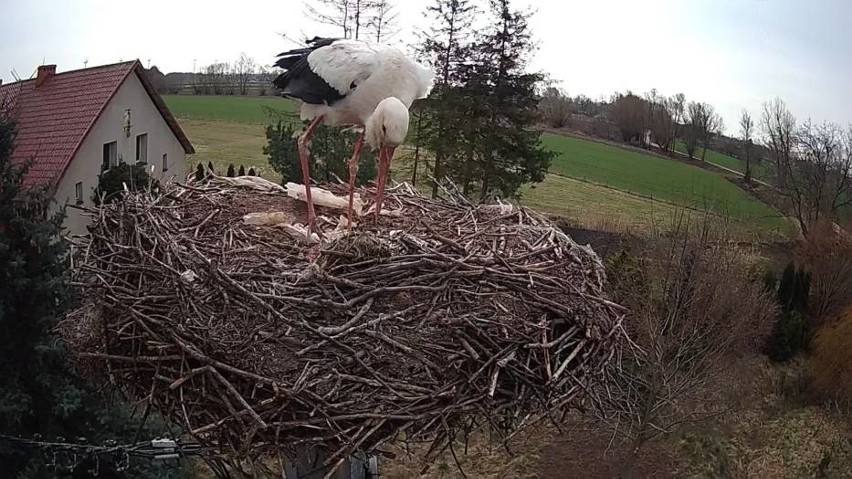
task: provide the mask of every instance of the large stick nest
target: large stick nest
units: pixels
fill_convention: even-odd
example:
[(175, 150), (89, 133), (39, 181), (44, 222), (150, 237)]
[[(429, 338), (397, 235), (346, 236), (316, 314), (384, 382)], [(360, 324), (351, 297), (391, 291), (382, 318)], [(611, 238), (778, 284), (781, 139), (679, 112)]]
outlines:
[[(507, 435), (532, 419), (586, 405), (607, 361), (618, 352), (621, 308), (603, 298), (603, 265), (591, 249), (577, 244), (548, 221), (527, 210), (498, 205), (473, 206), (462, 201), (426, 199), (405, 184), (389, 190), (385, 204), (393, 214), (376, 220), (370, 215), (350, 233), (330, 233), (325, 242), (309, 246), (280, 227), (245, 224), (244, 214), (276, 210), (281, 221), (301, 220), (305, 205), (284, 195), (236, 187), (217, 180), (203, 187), (174, 187), (163, 196), (129, 192), (122, 201), (91, 211), (95, 219), (78, 266), (85, 305), (67, 320), (63, 330), (82, 367), (91, 374), (105, 374), (132, 397), (148, 401), (208, 445), (243, 456), (292, 451), (300, 445), (331, 448), (330, 463), (356, 451), (373, 451), (390, 438), (431, 439), (437, 449), (460, 433), (485, 424)], [(361, 197), (372, 199), (373, 189), (360, 189)]]

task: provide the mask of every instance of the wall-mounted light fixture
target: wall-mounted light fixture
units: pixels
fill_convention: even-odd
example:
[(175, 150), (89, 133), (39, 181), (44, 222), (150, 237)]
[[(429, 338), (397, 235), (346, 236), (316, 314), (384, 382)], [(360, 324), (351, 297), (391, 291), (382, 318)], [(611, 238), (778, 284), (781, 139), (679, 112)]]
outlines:
[(129, 138), (131, 134), (130, 132), (132, 127), (131, 120), (131, 109), (129, 108), (124, 110), (124, 122), (123, 127), (127, 138), (128, 137)]

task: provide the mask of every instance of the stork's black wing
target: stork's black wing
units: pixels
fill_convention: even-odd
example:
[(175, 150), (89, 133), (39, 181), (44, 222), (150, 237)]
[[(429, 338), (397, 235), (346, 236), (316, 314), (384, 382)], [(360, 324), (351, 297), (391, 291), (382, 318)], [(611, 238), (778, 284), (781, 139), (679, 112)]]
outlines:
[(277, 55), (278, 59), (275, 65), (286, 71), (273, 80), (273, 84), (282, 91), (282, 96), (298, 98), (307, 103), (314, 104), (324, 104), (331, 105), (345, 97), (311, 69), (307, 58), (312, 52), (332, 44), (341, 39), (335, 38), (322, 38), (316, 37), (307, 41), (308, 47), (287, 51)]

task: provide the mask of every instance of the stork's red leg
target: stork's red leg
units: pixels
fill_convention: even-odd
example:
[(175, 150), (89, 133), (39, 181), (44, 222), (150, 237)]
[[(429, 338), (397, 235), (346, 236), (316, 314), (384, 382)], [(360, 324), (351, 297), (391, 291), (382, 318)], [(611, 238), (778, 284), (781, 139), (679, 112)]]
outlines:
[(377, 180), (377, 186), (375, 212), (377, 221), (382, 207), (384, 191), (386, 185), (390, 162), (392, 158), (394, 150), (393, 148), (387, 148), (380, 150)]
[(307, 143), (314, 130), (321, 122), (323, 117), (320, 115), (315, 118), (304, 132), (300, 136), (297, 142), (298, 146), (305, 190), (306, 194), (307, 210), (307, 220), (309, 231), (313, 232), (322, 238), (322, 235), (316, 223), (316, 217), (312, 200), (310, 182), (309, 166), (308, 162), (309, 152)]
[(354, 190), (354, 184), (358, 169), (358, 163), (364, 143), (364, 133), (360, 132), (356, 141), (352, 157), (349, 161), (349, 193), (348, 216), (348, 227), (351, 228), (353, 220), (352, 218), (353, 212)]

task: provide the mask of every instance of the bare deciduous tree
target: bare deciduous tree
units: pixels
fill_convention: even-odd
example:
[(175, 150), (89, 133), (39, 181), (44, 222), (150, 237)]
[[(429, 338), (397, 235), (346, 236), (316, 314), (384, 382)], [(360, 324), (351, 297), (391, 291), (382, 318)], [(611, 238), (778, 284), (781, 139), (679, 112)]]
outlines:
[(702, 153), (702, 161), (704, 161), (706, 157), (706, 152), (710, 146), (710, 142), (714, 136), (721, 135), (723, 134), (725, 128), (724, 121), (720, 114), (716, 112), (714, 112), (712, 106), (710, 106), (711, 113), (708, 118), (708, 122), (705, 126), (704, 133), (704, 150)]
[(672, 234), (655, 238), (639, 259), (625, 253), (615, 259), (608, 273), (615, 299), (630, 310), (624, 324), (634, 343), (620, 362), (614, 363), (608, 379), (599, 418), (604, 426), (628, 445), (620, 476), (632, 477), (635, 465), (645, 444), (657, 437), (669, 434), (685, 424), (703, 420), (726, 411), (725, 403), (717, 396), (719, 378), (731, 358), (740, 353), (757, 349), (770, 328), (774, 310), (774, 302), (759, 284), (752, 282), (744, 272), (741, 254), (723, 238), (715, 238), (710, 234), (709, 217), (693, 231), (682, 218)]
[(239, 89), (239, 93), (246, 96), (248, 80), (255, 72), (256, 68), (256, 64), (253, 58), (242, 52), (234, 65), (234, 71)]
[(571, 99), (558, 88), (553, 86), (548, 86), (544, 91), (539, 102), (539, 109), (542, 119), (549, 125), (555, 128), (559, 128), (565, 125), (569, 119), (572, 112), (572, 104)]
[(704, 106), (705, 113), (701, 127), (703, 142), (702, 161), (706, 161), (706, 152), (710, 146), (710, 142), (714, 135), (720, 134), (724, 128), (724, 123), (722, 117), (714, 110), (713, 106), (705, 103)]
[(349, 38), (351, 34), (351, 11), (353, 0), (316, 0), (309, 2), (305, 2), (306, 13), (317, 21), (321, 23), (341, 28), (343, 33), (343, 38)]
[(572, 99), (573, 104), (576, 105), (578, 112), (583, 115), (590, 117), (596, 117), (604, 111), (605, 99), (598, 102), (584, 95), (580, 94)]
[(808, 119), (795, 134), (795, 144), (787, 158), (781, 160), (781, 172), (787, 180), (781, 190), (789, 199), (795, 216), (801, 225), (803, 235), (808, 236), (811, 231), (811, 226), (821, 221), (833, 221), (842, 207), (852, 204), (852, 125), (845, 130), (838, 125), (827, 122), (815, 124)]
[[(662, 99), (655, 87), (650, 90), (651, 91), (645, 93), (643, 98), (645, 102), (646, 112), (643, 124), (643, 131), (653, 130), (654, 113), (657, 105)], [(649, 145), (642, 145), (647, 147)]]
[(224, 94), (233, 95), (238, 92), (239, 84), (236, 65), (234, 64), (225, 63), (225, 71), (222, 80), (222, 86)]
[(796, 129), (796, 122), (795, 118), (780, 98), (775, 98), (772, 102), (764, 103), (760, 126), (764, 135), (764, 144), (769, 149), (774, 161), (778, 185), (783, 188), (787, 180), (786, 172), (782, 165), (790, 163), (796, 141), (795, 137)]
[(682, 135), (686, 148), (688, 156), (693, 159), (699, 141), (703, 136), (703, 127), (706, 122), (707, 112), (705, 108), (706, 104), (697, 102), (691, 102), (686, 106), (685, 117), (685, 124), (683, 128)]
[(670, 143), (668, 151), (672, 154), (674, 153), (674, 144), (677, 138), (681, 137), (682, 129), (682, 125), (685, 121), (685, 111), (686, 105), (685, 96), (682, 92), (665, 99), (665, 104), (670, 120), (670, 130), (668, 135), (670, 139)]
[(263, 85), (259, 93), (259, 94), (263, 96), (269, 93), (268, 89), (276, 75), (273, 71), (273, 68), (264, 65), (260, 65), (257, 70), (257, 77), (259, 82)]
[(646, 128), (652, 131), (657, 144), (663, 151), (670, 152), (673, 146), (675, 137), (677, 121), (674, 115), (678, 114), (678, 106), (677, 99), (681, 97), (680, 110), (682, 113), (682, 95), (668, 98), (657, 94), (656, 90), (652, 90), (644, 96), (647, 103), (648, 113), (646, 120)]
[(344, 38), (360, 39), (371, 17), (372, 12), (375, 8), (375, 2), (371, 0), (314, 0), (305, 3), (306, 13), (318, 22), (337, 27), (342, 29)]
[(751, 171), (750, 166), (752, 143), (752, 138), (754, 131), (754, 124), (750, 114), (747, 110), (743, 109), (739, 121), (740, 131), (744, 153), (745, 161), (745, 169), (744, 180), (746, 184), (751, 183)]
[(644, 141), (644, 131), (646, 112), (646, 102), (641, 98), (628, 91), (627, 94), (618, 94), (614, 99), (610, 108), (609, 115), (611, 120), (617, 125), (621, 132), (623, 141), (628, 142), (638, 139), (641, 145)]
[(724, 128), (724, 124), (720, 115), (716, 112), (712, 106), (706, 103), (694, 102), (690, 102), (687, 107), (687, 113), (686, 117), (687, 125), (685, 125), (683, 137), (686, 143), (687, 153), (692, 158), (700, 140), (703, 146), (702, 157), (703, 162), (706, 157), (706, 153), (713, 135), (719, 134)]
[(226, 94), (231, 89), (230, 78), (231, 66), (225, 62), (215, 62), (202, 68), (202, 73), (199, 74), (200, 78), (200, 89), (202, 94), (210, 94), (219, 95)]
[(372, 5), (367, 24), (375, 38), (376, 43), (380, 43), (392, 37), (398, 33), (397, 25), (398, 21), (398, 14), (393, 5), (389, 0), (372, 0)]
[(352, 10), (352, 38), (356, 39), (360, 39), (362, 32), (362, 27), (366, 25), (368, 19), (367, 12), (373, 6), (372, 2), (365, 0), (352, 0), (351, 4), (354, 8)]

